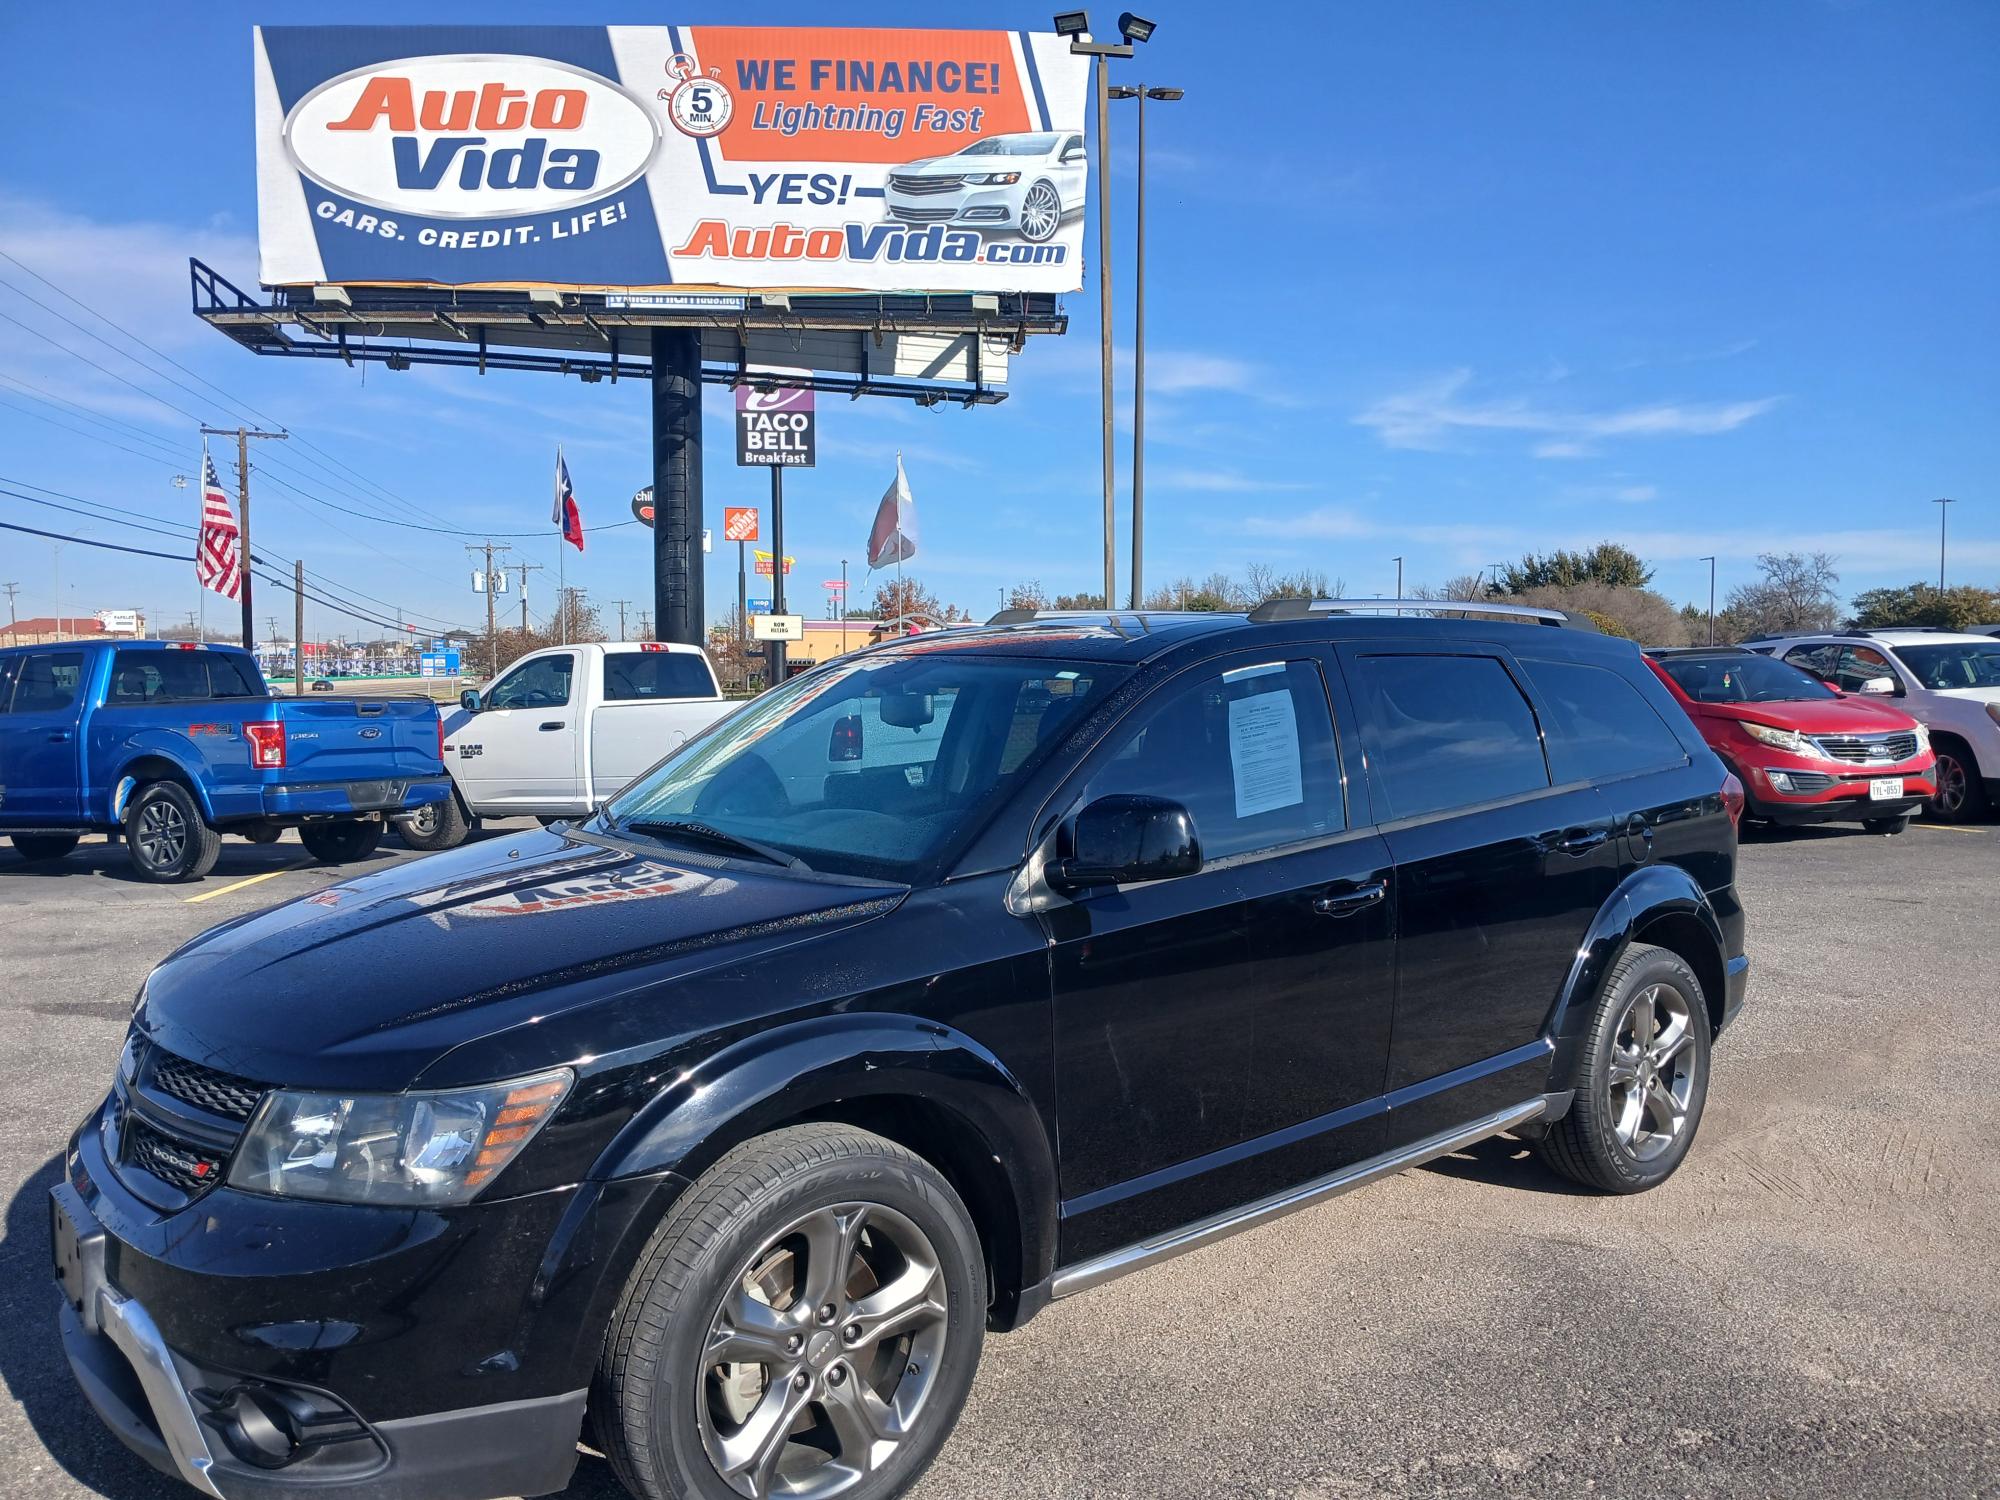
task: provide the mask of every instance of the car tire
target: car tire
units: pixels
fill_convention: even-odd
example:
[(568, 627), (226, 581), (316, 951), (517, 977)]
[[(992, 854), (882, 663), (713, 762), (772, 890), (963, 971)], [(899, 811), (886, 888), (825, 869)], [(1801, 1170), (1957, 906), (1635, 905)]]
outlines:
[(251, 826), (239, 831), (241, 837), (251, 844), (262, 845), (276, 844), (282, 836), (283, 828), (277, 825), (264, 824)]
[(123, 825), (129, 861), (141, 879), (156, 883), (176, 883), (202, 878), (213, 869), (221, 853), (222, 836), (206, 823), (191, 791), (175, 781), (156, 781), (140, 786), (128, 800)]
[[(618, 1479), (640, 1500), (732, 1500), (770, 1493), (781, 1463), (790, 1493), (814, 1493), (812, 1469), (849, 1460), (862, 1470), (858, 1483), (837, 1473), (825, 1476), (846, 1500), (884, 1500), (903, 1493), (932, 1461), (958, 1418), (980, 1359), (986, 1312), (986, 1273), (977, 1232), (959, 1196), (930, 1164), (893, 1142), (845, 1125), (805, 1125), (760, 1136), (728, 1152), (682, 1194), (637, 1261), (607, 1330), (591, 1399), (594, 1429)], [(823, 1271), (813, 1264), (814, 1244), (831, 1247)]]
[(475, 825), (474, 819), (470, 821), (454, 792), (441, 801), (425, 805), (407, 817), (396, 820), (396, 831), (401, 842), (410, 849), (422, 852), (434, 852), (454, 848), (463, 843)]
[(1022, 207), (1017, 220), (1022, 238), (1039, 245), (1052, 239), (1060, 228), (1064, 210), (1058, 190), (1046, 180), (1037, 180), (1023, 198)]
[(1691, 968), (1674, 952), (1649, 945), (1631, 945), (1613, 966), (1585, 1030), (1572, 1106), (1537, 1144), (1542, 1159), (1559, 1174), (1587, 1188), (1616, 1195), (1645, 1191), (1666, 1180), (1684, 1159), (1698, 1129), (1709, 1077), (1710, 1017), (1701, 984)]
[(1955, 824), (1975, 822), (1983, 818), (1988, 807), (1980, 771), (1967, 750), (1954, 743), (1935, 745), (1937, 792), (1931, 803), (1932, 814), (1941, 822)]
[(64, 858), (78, 846), (80, 836), (73, 834), (17, 834), (11, 836), (10, 842), (23, 859), (30, 862), (45, 862)]
[(1899, 835), (1905, 832), (1913, 820), (1914, 814), (1905, 814), (1892, 817), (1863, 820), (1864, 830), (1870, 833), (1887, 836)]
[(302, 824), (298, 830), (301, 841), (314, 858), (324, 863), (338, 864), (364, 859), (376, 851), (384, 835), (384, 823), (374, 820), (339, 819), (323, 822)]

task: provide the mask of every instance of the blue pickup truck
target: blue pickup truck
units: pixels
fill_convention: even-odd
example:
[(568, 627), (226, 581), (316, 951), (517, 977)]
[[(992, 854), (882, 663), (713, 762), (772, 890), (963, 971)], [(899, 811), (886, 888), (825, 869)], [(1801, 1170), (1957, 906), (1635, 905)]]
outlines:
[(280, 698), (271, 694), (252, 655), (239, 648), (171, 642), (77, 642), (0, 650), (0, 830), (29, 861), (67, 856), (85, 831), (121, 832), (138, 876), (160, 882), (197, 879), (214, 867), (225, 832), (268, 843), (292, 825), (312, 855), (330, 863), (367, 857), (381, 840), (386, 818), (403, 817), (451, 795), (441, 756), (441, 722), (434, 703), (416, 698)]

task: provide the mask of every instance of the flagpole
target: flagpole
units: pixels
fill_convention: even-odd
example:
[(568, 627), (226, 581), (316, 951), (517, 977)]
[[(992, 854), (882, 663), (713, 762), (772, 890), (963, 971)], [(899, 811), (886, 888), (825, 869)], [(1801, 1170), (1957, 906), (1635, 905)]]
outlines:
[(197, 640), (205, 639), (205, 598), (207, 590), (201, 578), (200, 550), (206, 516), (206, 491), (209, 460), (205, 437), (202, 444), (202, 466), (196, 488), (198, 497), (196, 572), (198, 601), (198, 615)]

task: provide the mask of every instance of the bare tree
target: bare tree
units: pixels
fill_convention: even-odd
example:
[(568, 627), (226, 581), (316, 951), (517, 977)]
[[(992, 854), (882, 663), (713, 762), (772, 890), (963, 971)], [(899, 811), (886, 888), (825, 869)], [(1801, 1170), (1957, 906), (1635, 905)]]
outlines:
[(1727, 639), (1738, 640), (1759, 633), (1812, 632), (1831, 630), (1840, 614), (1840, 602), (1835, 587), (1840, 579), (1833, 556), (1824, 552), (1761, 554), (1757, 560), (1763, 576), (1758, 582), (1739, 585), (1730, 591), (1717, 631)]

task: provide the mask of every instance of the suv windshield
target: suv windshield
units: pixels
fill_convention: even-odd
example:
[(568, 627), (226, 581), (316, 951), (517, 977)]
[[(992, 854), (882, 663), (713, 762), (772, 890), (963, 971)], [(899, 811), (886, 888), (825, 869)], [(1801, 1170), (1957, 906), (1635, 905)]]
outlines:
[(977, 829), (1086, 708), (1101, 699), (1124, 672), (1101, 664), (913, 653), (864, 656), (802, 676), (726, 719), (715, 731), (665, 761), (605, 806), (607, 828), (714, 850), (726, 839), (800, 858), (815, 871), (913, 882)]
[(1837, 697), (1835, 691), (1806, 671), (1768, 657), (1745, 653), (1738, 655), (1658, 659), (1660, 666), (1691, 699), (1704, 703), (1762, 703), (1823, 700)]
[(1957, 689), (2000, 687), (2000, 641), (1897, 646), (1894, 650), (1917, 679), (1928, 689), (1946, 691)]

